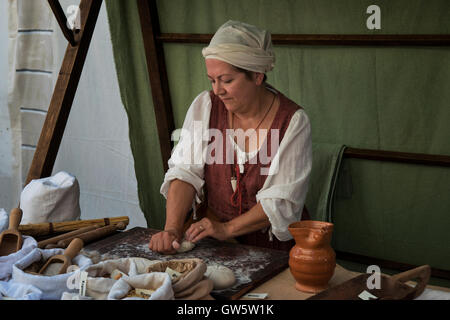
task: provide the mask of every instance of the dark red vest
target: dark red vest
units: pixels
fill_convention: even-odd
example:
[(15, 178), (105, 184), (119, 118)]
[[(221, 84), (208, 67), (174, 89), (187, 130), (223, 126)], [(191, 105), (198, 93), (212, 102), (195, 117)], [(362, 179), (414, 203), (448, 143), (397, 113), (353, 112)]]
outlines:
[[(244, 172), (239, 176), (240, 199), (238, 199), (232, 189), (230, 181), (235, 165), (226, 163), (226, 155), (233, 152), (232, 148), (227, 150), (227, 144), (224, 140), (229, 139), (226, 135), (226, 129), (228, 129), (228, 113), (222, 101), (211, 90), (210, 93), (212, 105), (209, 126), (210, 129), (214, 128), (221, 131), (223, 139), (223, 161), (219, 163), (206, 164), (204, 173), (205, 175), (205, 183), (208, 206), (222, 222), (228, 221), (236, 217), (241, 213), (245, 213), (257, 204), (256, 199), (256, 194), (264, 185), (267, 175), (261, 175), (261, 168), (270, 168), (270, 162), (266, 163), (268, 159), (259, 157), (263, 149), (260, 149), (255, 159), (247, 161), (244, 165)], [(266, 143), (262, 147), (268, 149), (263, 151), (269, 156), (269, 159), (273, 158), (277, 150), (272, 150), (272, 145), (271, 141), (272, 135), (271, 129), (279, 129), (279, 142), (280, 144), (288, 127), (292, 116), (300, 107), (292, 101), (279, 92), (277, 92), (280, 104), (270, 129), (268, 130)], [(294, 240), (280, 242), (274, 235), (272, 241), (269, 241), (268, 231), (264, 232), (260, 230), (249, 234), (237, 237), (238, 241), (245, 244), (283, 250), (288, 251), (295, 244)], [(214, 143), (215, 138), (211, 138), (209, 144)], [(210, 152), (212, 156), (217, 156), (214, 151)], [(302, 219), (306, 218), (304, 209)]]

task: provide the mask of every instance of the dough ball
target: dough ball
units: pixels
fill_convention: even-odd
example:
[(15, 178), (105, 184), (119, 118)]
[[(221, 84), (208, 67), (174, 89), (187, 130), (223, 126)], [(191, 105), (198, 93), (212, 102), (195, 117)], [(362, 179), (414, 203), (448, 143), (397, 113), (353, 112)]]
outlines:
[(205, 276), (213, 281), (214, 286), (214, 290), (220, 290), (228, 288), (232, 286), (236, 281), (235, 275), (232, 270), (227, 267), (220, 265), (211, 265), (207, 267), (207, 271), (205, 272)]
[(179, 249), (177, 249), (177, 253), (182, 253), (190, 251), (195, 247), (195, 244), (192, 242), (183, 240), (181, 244)]
[(126, 274), (117, 269), (116, 269), (110, 274), (110, 278), (114, 280), (118, 280), (119, 279)]

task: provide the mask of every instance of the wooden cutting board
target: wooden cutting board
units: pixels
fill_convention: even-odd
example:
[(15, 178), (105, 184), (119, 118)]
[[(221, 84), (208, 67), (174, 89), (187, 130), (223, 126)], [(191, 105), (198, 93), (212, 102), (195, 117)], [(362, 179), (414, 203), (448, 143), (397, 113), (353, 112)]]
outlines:
[(196, 243), (196, 247), (192, 251), (173, 255), (164, 255), (151, 251), (148, 247), (151, 236), (160, 230), (137, 227), (127, 231), (118, 233), (114, 235), (88, 245), (83, 249), (89, 253), (95, 251), (102, 255), (107, 254), (108, 257), (114, 256), (118, 258), (131, 257), (139, 257), (146, 258), (150, 260), (160, 260), (165, 261), (173, 259), (194, 258), (202, 259), (207, 265), (212, 264), (218, 264), (223, 265), (229, 268), (234, 272), (237, 281), (233, 287), (222, 290), (215, 290), (211, 292), (211, 296), (218, 300), (236, 300), (247, 292), (280, 272), (288, 267), (289, 253), (282, 251), (219, 241), (211, 238), (206, 238)]
[[(429, 280), (432, 268), (428, 265), (424, 265), (392, 276), (381, 274), (378, 288), (367, 285), (374, 283), (367, 278), (374, 277), (370, 274), (362, 274), (343, 283), (323, 291), (307, 299), (308, 300), (375, 300), (379, 299), (384, 300), (410, 300), (415, 298), (423, 292)], [(419, 280), (414, 287), (404, 283), (417, 278)]]

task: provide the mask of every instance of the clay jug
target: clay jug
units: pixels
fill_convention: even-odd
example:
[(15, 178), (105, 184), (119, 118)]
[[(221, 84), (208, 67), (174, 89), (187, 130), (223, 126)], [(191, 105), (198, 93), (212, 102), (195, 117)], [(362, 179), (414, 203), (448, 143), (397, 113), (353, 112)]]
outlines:
[(290, 251), (289, 264), (290, 270), (296, 282), (295, 286), (297, 290), (310, 293), (317, 293), (327, 288), (329, 281), (333, 275), (336, 263), (336, 254), (330, 245), (333, 227), (332, 223), (308, 220), (291, 223), (288, 228), (296, 243)]

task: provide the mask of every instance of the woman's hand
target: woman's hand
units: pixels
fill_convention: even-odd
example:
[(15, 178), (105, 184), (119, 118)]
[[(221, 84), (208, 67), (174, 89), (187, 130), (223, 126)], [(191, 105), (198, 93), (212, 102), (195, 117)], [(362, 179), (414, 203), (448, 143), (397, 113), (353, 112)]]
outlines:
[(230, 238), (229, 232), (227, 227), (227, 223), (222, 223), (208, 218), (204, 218), (198, 222), (192, 224), (187, 230), (185, 234), (185, 239), (194, 243), (208, 236), (210, 236), (218, 240), (222, 241)]
[(152, 236), (150, 240), (149, 247), (152, 251), (159, 252), (165, 254), (175, 254), (180, 245), (179, 245), (181, 237), (181, 233), (174, 229), (169, 229), (160, 232)]

